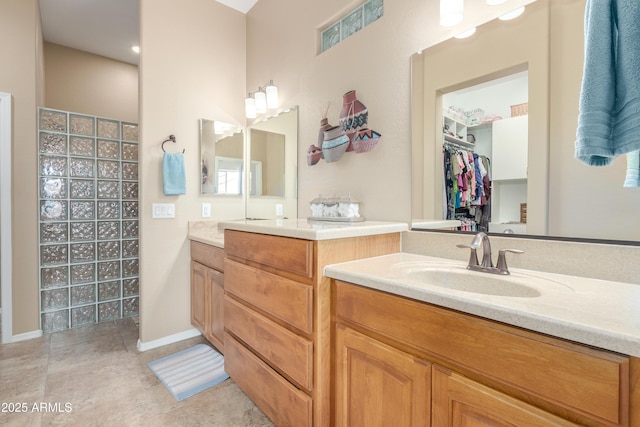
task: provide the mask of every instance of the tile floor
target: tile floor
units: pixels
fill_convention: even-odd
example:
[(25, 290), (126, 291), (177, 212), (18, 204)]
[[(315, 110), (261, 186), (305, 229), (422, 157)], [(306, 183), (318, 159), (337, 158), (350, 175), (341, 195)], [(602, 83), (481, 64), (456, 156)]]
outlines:
[[(48, 334), (36, 339), (0, 346), (0, 425), (5, 426), (186, 426), (273, 426), (266, 416), (250, 401), (231, 379), (185, 400), (178, 402), (150, 370), (146, 363), (205, 341), (198, 337), (144, 352), (137, 351), (138, 329), (134, 319), (127, 318), (76, 329)], [(24, 408), (26, 412), (16, 412), (16, 408)]]

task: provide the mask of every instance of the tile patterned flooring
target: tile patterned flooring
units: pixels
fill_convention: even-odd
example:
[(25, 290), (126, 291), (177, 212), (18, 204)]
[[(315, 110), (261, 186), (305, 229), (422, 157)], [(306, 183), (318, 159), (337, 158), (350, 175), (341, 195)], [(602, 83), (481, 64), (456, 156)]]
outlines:
[[(269, 420), (244, 394), (231, 379), (185, 400), (178, 402), (150, 370), (146, 363), (205, 341), (200, 336), (144, 352), (137, 351), (138, 328), (134, 319), (129, 318), (45, 335), (39, 338), (0, 346), (0, 426), (6, 426), (189, 426), (274, 426)], [(16, 408), (24, 408), (26, 412), (16, 412)]]

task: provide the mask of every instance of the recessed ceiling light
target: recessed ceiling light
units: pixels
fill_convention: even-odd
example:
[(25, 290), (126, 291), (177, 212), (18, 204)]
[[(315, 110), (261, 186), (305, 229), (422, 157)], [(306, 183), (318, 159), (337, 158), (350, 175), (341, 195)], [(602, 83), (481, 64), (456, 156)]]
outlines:
[(140, 52), (140, 47), (137, 45), (135, 45), (131, 47), (132, 51), (136, 53), (137, 54), (141, 53)]
[(456, 35), (455, 38), (462, 39), (467, 38), (473, 35), (476, 31), (476, 27), (474, 27), (470, 29)]
[(505, 14), (499, 17), (500, 20), (509, 20), (514, 19), (521, 15), (524, 12), (525, 8), (524, 6), (521, 7)]

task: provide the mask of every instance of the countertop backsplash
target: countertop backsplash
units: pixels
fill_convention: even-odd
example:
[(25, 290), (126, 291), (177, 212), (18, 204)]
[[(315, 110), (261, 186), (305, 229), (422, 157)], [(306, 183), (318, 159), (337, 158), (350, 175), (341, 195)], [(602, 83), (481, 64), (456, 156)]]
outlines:
[[(524, 250), (523, 254), (507, 254), (508, 267), (513, 267), (555, 273), (631, 283), (640, 285), (640, 246), (592, 243), (509, 237), (490, 236), (494, 265), (497, 260), (498, 250), (506, 248)], [(459, 244), (469, 244), (474, 236), (465, 234), (408, 231), (402, 234), (402, 252), (466, 261), (469, 257), (469, 250), (455, 247)]]

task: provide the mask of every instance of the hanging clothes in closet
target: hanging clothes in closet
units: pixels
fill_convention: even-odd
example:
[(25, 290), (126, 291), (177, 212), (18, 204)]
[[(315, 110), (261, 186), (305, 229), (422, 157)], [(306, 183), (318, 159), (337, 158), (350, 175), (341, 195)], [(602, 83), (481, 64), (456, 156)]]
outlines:
[(491, 190), (490, 161), (488, 157), (477, 154), (470, 150), (445, 143), (443, 147), (444, 181), (444, 187), (446, 203), (444, 215), (446, 219), (456, 219), (462, 222), (461, 230), (466, 231), (487, 231), (491, 216), (490, 202)]

